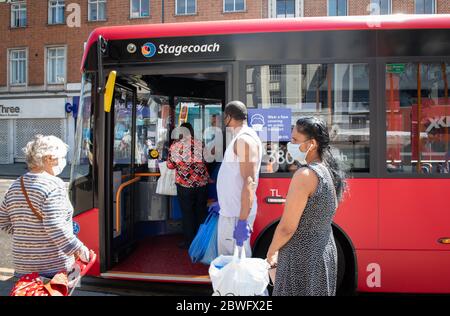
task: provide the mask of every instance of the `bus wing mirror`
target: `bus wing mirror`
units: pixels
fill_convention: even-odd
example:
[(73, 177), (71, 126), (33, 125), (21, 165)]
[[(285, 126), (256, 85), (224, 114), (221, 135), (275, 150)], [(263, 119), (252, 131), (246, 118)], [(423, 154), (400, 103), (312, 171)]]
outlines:
[(116, 80), (116, 76), (117, 72), (112, 70), (109, 74), (107, 82), (105, 86), (104, 97), (104, 111), (106, 112), (110, 112), (111, 108), (114, 91), (115, 82)]

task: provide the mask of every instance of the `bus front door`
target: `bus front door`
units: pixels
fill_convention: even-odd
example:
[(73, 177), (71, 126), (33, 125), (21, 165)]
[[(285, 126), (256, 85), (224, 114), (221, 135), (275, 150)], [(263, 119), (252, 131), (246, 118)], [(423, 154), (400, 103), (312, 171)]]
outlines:
[(132, 88), (116, 85), (112, 107), (113, 107), (113, 135), (111, 135), (113, 144), (112, 177), (113, 184), (112, 223), (112, 239), (111, 246), (112, 264), (117, 263), (123, 255), (125, 255), (130, 248), (133, 241), (133, 216), (134, 200), (133, 198), (135, 187), (132, 182), (136, 181), (134, 175), (134, 162), (132, 158), (134, 153), (133, 147), (135, 143), (133, 136), (135, 132), (134, 120), (136, 93)]
[(114, 127), (112, 176), (113, 186), (113, 230), (111, 248), (111, 262), (113, 266), (127, 258), (135, 250), (136, 242), (141, 238), (144, 231), (157, 233), (157, 228), (166, 220), (169, 209), (168, 196), (156, 195), (156, 185), (159, 174), (158, 163), (167, 159), (170, 135), (171, 117), (171, 109), (168, 96), (153, 95), (148, 91), (138, 93), (135, 89), (118, 86), (114, 96)]

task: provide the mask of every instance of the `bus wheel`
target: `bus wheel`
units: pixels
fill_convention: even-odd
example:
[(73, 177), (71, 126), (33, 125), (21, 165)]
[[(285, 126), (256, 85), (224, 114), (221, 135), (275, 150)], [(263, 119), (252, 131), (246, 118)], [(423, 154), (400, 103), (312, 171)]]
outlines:
[(337, 251), (338, 262), (338, 266), (336, 288), (336, 295), (355, 295), (357, 278), (356, 280), (356, 271), (357, 267), (355, 255), (353, 247), (350, 241), (345, 234), (340, 228), (333, 224), (333, 233), (335, 240)]
[(336, 286), (337, 294), (340, 293), (340, 289), (341, 289), (345, 274), (346, 260), (344, 252), (340, 242), (338, 238), (335, 237), (335, 242), (337, 250), (337, 260), (338, 258), (337, 265), (338, 267), (337, 271), (337, 275)]
[[(337, 250), (338, 260), (338, 267), (336, 285), (337, 295), (355, 295), (355, 268), (356, 268), (352, 249), (350, 244), (346, 239), (344, 234), (337, 228), (333, 226), (333, 231)], [(270, 244), (277, 225), (277, 223), (275, 223), (264, 232), (263, 235), (258, 238), (253, 249), (253, 257), (265, 259)], [(274, 287), (269, 286), (268, 289), (271, 296)]]

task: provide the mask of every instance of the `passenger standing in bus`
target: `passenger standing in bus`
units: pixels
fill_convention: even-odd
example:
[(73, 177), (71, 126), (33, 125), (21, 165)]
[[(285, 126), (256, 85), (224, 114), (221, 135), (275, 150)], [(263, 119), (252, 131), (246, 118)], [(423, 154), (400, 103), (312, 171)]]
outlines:
[(233, 137), (227, 146), (219, 172), (217, 182), (217, 192), (220, 209), (218, 227), (218, 255), (233, 255), (235, 246), (244, 247), (247, 256), (251, 257), (250, 237), (257, 211), (256, 191), (262, 159), (262, 144), (256, 132), (247, 125), (247, 108), (241, 101), (232, 101), (226, 105), (224, 112), (224, 122), (227, 129), (227, 135), (231, 133)]
[(314, 117), (303, 117), (297, 121), (292, 133), (292, 141), (287, 147), (290, 156), (302, 166), (295, 173), (290, 184), (283, 215), (277, 227), (267, 254), (267, 259), (272, 267), (277, 266), (273, 296), (331, 296), (336, 294), (337, 264), (337, 252), (332, 229), (332, 223), (338, 204), (342, 197), (345, 186), (345, 176), (332, 154), (329, 145), (330, 140), (326, 125), (322, 120)]
[(61, 173), (65, 166), (68, 147), (62, 140), (54, 136), (47, 136), (37, 135), (33, 141), (28, 142), (24, 150), (29, 171), (21, 177), (14, 181), (6, 193), (0, 208), (0, 228), (13, 235), (13, 261), (16, 277), (35, 272), (44, 277), (51, 278), (56, 274), (62, 271), (70, 271), (74, 264), (76, 255), (83, 261), (89, 262), (89, 251), (78, 238), (74, 235), (72, 222), (73, 208), (70, 202), (65, 184), (57, 175)]
[(182, 213), (183, 230), (186, 239), (178, 245), (181, 248), (188, 249), (196, 234), (200, 226), (206, 218), (207, 214), (207, 185), (209, 180), (209, 176), (206, 165), (203, 159), (203, 147), (201, 142), (194, 138), (194, 131), (191, 123), (182, 123), (178, 131), (182, 138), (178, 141), (174, 142), (170, 147), (167, 161), (167, 168), (176, 170), (176, 177), (177, 195)]
[(210, 126), (205, 129), (205, 143), (204, 158), (207, 163), (207, 166), (210, 177), (208, 188), (208, 197), (216, 201), (217, 201), (217, 189), (216, 184), (218, 173), (220, 166), (220, 161), (223, 156), (223, 151), (221, 150), (223, 142), (222, 140), (223, 136), (223, 132), (221, 126), (221, 115), (217, 114), (211, 114)]

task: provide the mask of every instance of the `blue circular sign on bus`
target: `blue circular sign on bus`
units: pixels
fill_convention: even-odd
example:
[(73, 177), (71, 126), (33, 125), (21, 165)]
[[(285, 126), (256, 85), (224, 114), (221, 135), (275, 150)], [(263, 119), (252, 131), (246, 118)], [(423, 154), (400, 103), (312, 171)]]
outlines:
[(78, 235), (80, 231), (80, 227), (78, 223), (74, 221), (73, 222), (73, 233), (76, 235)]
[(153, 43), (147, 42), (141, 48), (141, 52), (143, 56), (148, 58), (153, 57), (156, 53), (156, 47)]

